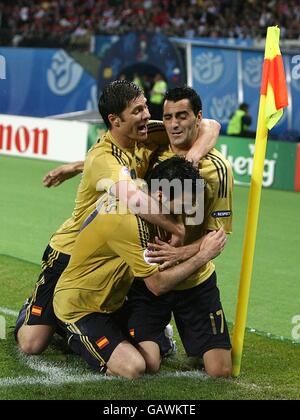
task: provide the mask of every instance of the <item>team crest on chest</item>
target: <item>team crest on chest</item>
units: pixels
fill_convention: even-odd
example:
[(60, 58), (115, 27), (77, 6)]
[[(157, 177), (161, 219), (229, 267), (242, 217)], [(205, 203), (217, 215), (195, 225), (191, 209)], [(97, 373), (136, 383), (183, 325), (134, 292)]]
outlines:
[(143, 160), (136, 156), (135, 155), (136, 165), (137, 167), (141, 167), (143, 164), (144, 163)]

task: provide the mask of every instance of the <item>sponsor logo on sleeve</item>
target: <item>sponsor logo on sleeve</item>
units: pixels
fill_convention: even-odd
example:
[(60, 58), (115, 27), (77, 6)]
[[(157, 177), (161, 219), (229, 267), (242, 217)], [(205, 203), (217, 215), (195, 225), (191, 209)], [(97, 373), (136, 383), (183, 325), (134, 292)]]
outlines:
[(211, 214), (213, 216), (211, 217), (217, 218), (221, 218), (230, 217), (231, 215), (231, 211), (229, 210), (224, 210), (222, 211), (216, 211)]

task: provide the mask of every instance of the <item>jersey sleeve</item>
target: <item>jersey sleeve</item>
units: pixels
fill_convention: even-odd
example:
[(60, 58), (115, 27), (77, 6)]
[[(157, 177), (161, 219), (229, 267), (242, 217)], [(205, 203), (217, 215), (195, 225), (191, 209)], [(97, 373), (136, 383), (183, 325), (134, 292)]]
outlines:
[(135, 277), (139, 277), (146, 278), (158, 271), (158, 265), (148, 263), (145, 253), (149, 239), (149, 232), (146, 224), (143, 220), (136, 216), (131, 214), (127, 214), (122, 217), (122, 221), (118, 227), (118, 233), (108, 240), (109, 247), (127, 263)]
[(128, 181), (132, 182), (130, 170), (127, 166), (125, 161), (122, 162), (117, 160), (116, 157), (106, 153), (93, 158), (89, 166), (89, 170), (90, 180), (91, 184), (96, 186), (97, 191), (104, 191), (109, 192), (111, 186), (120, 181)]
[(205, 230), (208, 231), (217, 230), (221, 228), (228, 234), (232, 232), (232, 214), (233, 210), (232, 205), (233, 181), (233, 175), (232, 168), (229, 162), (225, 160), (215, 160), (214, 163), (217, 175), (212, 180), (208, 180), (206, 184), (205, 201)]

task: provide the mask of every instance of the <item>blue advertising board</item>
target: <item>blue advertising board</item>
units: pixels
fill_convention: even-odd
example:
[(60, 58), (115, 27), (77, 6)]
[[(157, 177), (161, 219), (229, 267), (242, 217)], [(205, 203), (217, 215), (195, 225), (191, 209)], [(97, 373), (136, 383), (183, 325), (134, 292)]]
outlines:
[(97, 105), (97, 90), (96, 81), (78, 63), (63, 50), (49, 49), (11, 48), (0, 48), (0, 56), (5, 58), (6, 72), (5, 79), (0, 80), (0, 113), (18, 115), (36, 116), (40, 117), (88, 109), (95, 109)]
[[(192, 84), (196, 91), (200, 94), (203, 104), (203, 112), (206, 117), (217, 119), (221, 123), (223, 132), (225, 132), (231, 115), (238, 107), (240, 102), (245, 102), (249, 104), (249, 108), (252, 119), (252, 124), (250, 128), (253, 132), (256, 130), (262, 72), (264, 57), (263, 52), (235, 50), (192, 45)], [(300, 57), (297, 65), (295, 58), (289, 55), (283, 55), (286, 70), (294, 58), (295, 63), (294, 67), (298, 65), (299, 71), (299, 77), (293, 77), (293, 63), (291, 66), (292, 77), (287, 79), (289, 88), (291, 93), (289, 106), (291, 113), (290, 126), (288, 122), (288, 112), (286, 109), (283, 117), (271, 132), (274, 136), (292, 130), (300, 131)], [(294, 74), (298, 74), (295, 70)]]
[(238, 85), (236, 52), (219, 49), (209, 49), (211, 48), (193, 46), (192, 51), (192, 64), (193, 86), (200, 95), (203, 103), (203, 111), (204, 115), (217, 120), (223, 125), (227, 124), (228, 120), (235, 109), (238, 101), (238, 94), (237, 96)]
[(102, 60), (106, 53), (111, 47), (112, 45), (113, 44), (119, 40), (119, 36), (115, 35), (96, 35), (95, 38), (93, 53)]
[(291, 93), (292, 111), (292, 115), (293, 129), (300, 130), (300, 55), (293, 56), (289, 56), (289, 63), (291, 71)]

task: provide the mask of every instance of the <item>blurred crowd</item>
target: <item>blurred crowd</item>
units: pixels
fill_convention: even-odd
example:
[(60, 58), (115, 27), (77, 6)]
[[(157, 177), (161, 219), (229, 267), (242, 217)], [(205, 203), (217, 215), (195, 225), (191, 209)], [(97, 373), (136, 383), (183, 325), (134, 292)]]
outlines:
[(120, 80), (125, 80), (123, 79), (131, 80), (144, 91), (144, 94), (147, 99), (150, 113), (153, 120), (161, 120), (163, 112), (163, 107), (164, 97), (168, 88), (167, 82), (162, 74), (158, 72), (152, 75), (149, 72), (148, 74), (135, 72), (132, 76), (122, 73), (119, 77)]
[(20, 46), (52, 46), (85, 45), (93, 34), (114, 34), (121, 35), (134, 30), (149, 31), (158, 31), (170, 36), (175, 36), (191, 38), (207, 37), (259, 38), (264, 37), (267, 26), (279, 24), (282, 38), (291, 39), (298, 39), (300, 32), (300, 2), (296, 0), (163, 0), (131, 0), (127, 1), (113, 0), (52, 0), (44, 1), (22, 0), (7, 1), (3, 0), (0, 3), (0, 28), (1, 44)]

